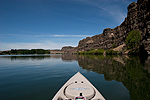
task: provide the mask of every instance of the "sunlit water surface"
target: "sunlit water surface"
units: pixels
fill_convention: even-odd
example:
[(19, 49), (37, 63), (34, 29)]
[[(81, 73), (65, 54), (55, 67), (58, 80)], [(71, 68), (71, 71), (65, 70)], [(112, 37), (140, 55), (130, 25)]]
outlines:
[(0, 56), (0, 100), (51, 100), (56, 93), (67, 80), (71, 77), (77, 72), (80, 72), (96, 87), (107, 100), (132, 100), (130, 99), (146, 100), (150, 99), (150, 94), (149, 90), (150, 86), (149, 84), (150, 80), (149, 66), (147, 63), (141, 64), (138, 58), (111, 57), (97, 56), (87, 56), (67, 55), (16, 55), (12, 56)]

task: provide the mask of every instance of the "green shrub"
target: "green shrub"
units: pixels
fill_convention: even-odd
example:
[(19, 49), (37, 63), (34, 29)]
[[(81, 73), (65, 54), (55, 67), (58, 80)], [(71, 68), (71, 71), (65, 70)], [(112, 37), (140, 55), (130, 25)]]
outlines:
[(114, 40), (114, 36), (112, 36), (112, 40)]
[(90, 54), (95, 55), (103, 54), (104, 53), (104, 49), (100, 49), (96, 50), (92, 49), (88, 51), (82, 51), (77, 53), (80, 54), (85, 54), (90, 55), (88, 54), (92, 55)]
[(86, 54), (95, 54), (95, 50), (92, 49), (92, 50), (87, 51)]
[(114, 42), (112, 45), (113, 48), (116, 48), (116, 44)]
[(133, 30), (130, 32), (129, 32), (128, 36), (126, 38), (126, 42), (125, 42), (127, 46), (127, 50), (128, 49), (138, 48), (140, 46), (141, 38), (141, 33), (139, 31)]
[(108, 55), (117, 55), (119, 53), (117, 51), (111, 50), (107, 50), (106, 53)]
[(122, 54), (121, 50), (120, 53), (118, 50), (117, 55), (121, 55)]
[(103, 54), (104, 53), (104, 49), (100, 49), (100, 48), (94, 52), (96, 53), (94, 54)]
[(86, 54), (84, 53), (86, 52), (83, 51), (79, 52), (79, 54)]
[(139, 49), (137, 48), (133, 49), (127, 53), (130, 55), (135, 55), (139, 53)]

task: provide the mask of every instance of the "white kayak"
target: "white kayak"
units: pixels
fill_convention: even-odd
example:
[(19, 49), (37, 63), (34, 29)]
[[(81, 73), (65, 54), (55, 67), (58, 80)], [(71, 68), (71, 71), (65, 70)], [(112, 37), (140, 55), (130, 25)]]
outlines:
[(105, 100), (105, 99), (100, 93), (86, 78), (79, 72), (76, 73), (76, 74), (67, 81), (57, 93), (52, 100)]

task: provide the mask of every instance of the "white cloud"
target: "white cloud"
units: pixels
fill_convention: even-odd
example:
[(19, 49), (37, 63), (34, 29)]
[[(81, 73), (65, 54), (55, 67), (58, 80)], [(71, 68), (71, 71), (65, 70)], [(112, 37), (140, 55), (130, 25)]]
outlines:
[(112, 17), (119, 23), (120, 23), (124, 20), (126, 16), (126, 12), (121, 11), (119, 8), (120, 7), (113, 6), (109, 7), (111, 6), (103, 7), (101, 6), (100, 8), (107, 12), (109, 15), (108, 16)]
[[(93, 36), (91, 35), (56, 35), (58, 34), (52, 35), (44, 34), (36, 35), (20, 34), (1, 34), (1, 36), (14, 37), (15, 37), (20, 38), (20, 41), (15, 41), (16, 39), (14, 38), (14, 41), (9, 41), (6, 42), (0, 41), (0, 51), (14, 49), (60, 49), (64, 46), (74, 46), (74, 47), (78, 45), (78, 40), (82, 39), (89, 36)], [(33, 39), (34, 41), (34, 42), (32, 41)], [(27, 36), (27, 40), (26, 38)]]
[(15, 36), (28, 37), (63, 37), (61, 38), (66, 37), (75, 37), (73, 38), (80, 37), (82, 38), (87, 37), (91, 37), (93, 35), (61, 35), (57, 34), (51, 35), (42, 33), (38, 35), (34, 35), (22, 34), (1, 34), (2, 37), (2, 35), (5, 36)]
[(91, 37), (93, 35), (53, 35), (51, 36), (58, 37), (83, 37), (81, 38), (86, 37)]
[[(125, 19), (126, 15), (127, 12), (123, 11), (120, 6), (121, 5), (118, 5), (119, 2), (123, 4), (123, 3), (127, 5), (127, 4), (131, 3), (127, 0), (72, 0), (75, 1), (80, 2), (86, 4), (87, 4), (94, 7), (99, 8), (99, 12), (102, 12), (102, 11), (108, 13), (103, 15), (102, 14), (102, 13), (99, 14), (99, 16), (110, 16), (108, 17), (112, 18), (119, 23), (120, 23)], [(112, 2), (116, 2), (116, 5), (115, 3), (111, 4), (110, 3)]]
[(61, 48), (61, 44), (51, 43), (53, 42), (49, 42), (45, 43), (0, 43), (0, 50), (2, 50), (3, 52), (3, 50), (18, 49), (60, 49)]

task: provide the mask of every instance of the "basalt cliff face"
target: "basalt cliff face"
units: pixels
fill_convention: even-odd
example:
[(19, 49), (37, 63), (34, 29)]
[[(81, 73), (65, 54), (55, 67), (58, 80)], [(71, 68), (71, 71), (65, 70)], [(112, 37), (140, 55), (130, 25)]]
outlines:
[(141, 32), (142, 38), (141, 44), (145, 50), (146, 50), (149, 55), (150, 53), (150, 8), (149, 3), (150, 5), (150, 0), (139, 0), (136, 2), (131, 3), (128, 7), (128, 11), (127, 16), (122, 24), (113, 29), (109, 28), (104, 29), (102, 34), (96, 35), (92, 37), (87, 37), (87, 38), (80, 41), (79, 42), (78, 46), (75, 49), (75, 51), (86, 51), (92, 49), (96, 49), (100, 48), (105, 49), (105, 50), (114, 48), (114, 46), (117, 47), (125, 43), (125, 40), (129, 32), (133, 30), (137, 30)]
[(68, 46), (64, 46), (64, 48), (63, 46), (61, 50), (58, 49), (54, 50), (50, 50), (50, 53), (53, 54), (65, 54), (63, 53), (67, 54), (74, 53), (77, 51), (77, 47)]

